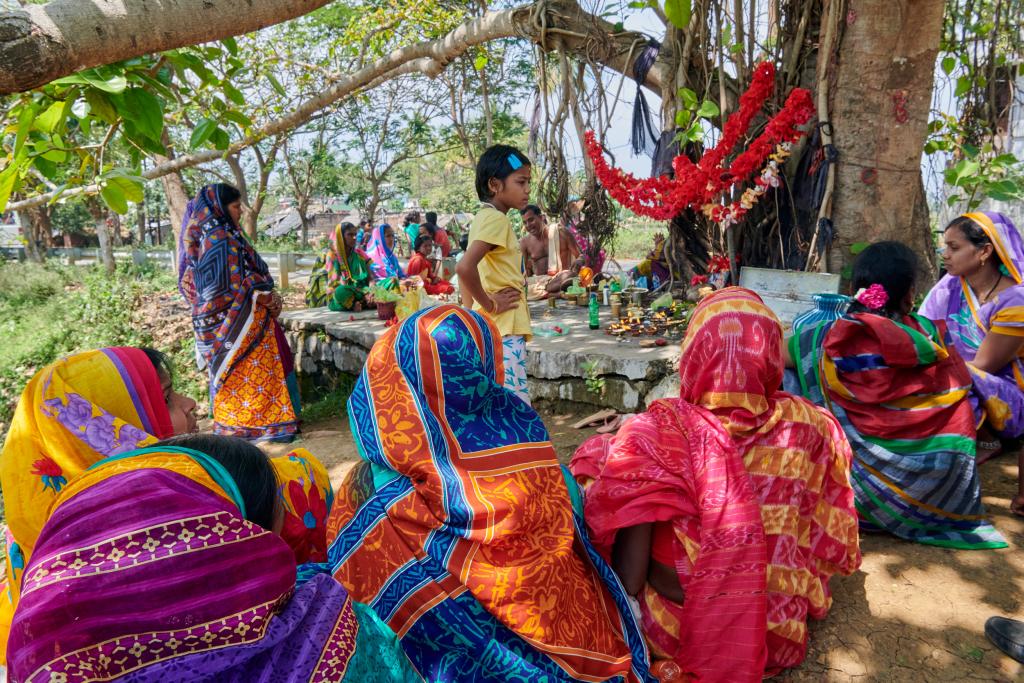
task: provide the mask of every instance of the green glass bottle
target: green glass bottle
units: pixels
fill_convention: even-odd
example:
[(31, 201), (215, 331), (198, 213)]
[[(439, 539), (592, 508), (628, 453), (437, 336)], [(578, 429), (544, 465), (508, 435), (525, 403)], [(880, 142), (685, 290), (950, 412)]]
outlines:
[(600, 328), (599, 309), (599, 305), (596, 292), (590, 293), (589, 308), (589, 328), (592, 330), (596, 330)]

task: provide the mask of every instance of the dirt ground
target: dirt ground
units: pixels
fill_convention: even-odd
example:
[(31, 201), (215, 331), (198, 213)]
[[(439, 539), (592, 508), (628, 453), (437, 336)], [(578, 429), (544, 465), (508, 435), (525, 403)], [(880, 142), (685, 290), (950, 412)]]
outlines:
[[(884, 535), (862, 535), (863, 564), (853, 576), (832, 578), (834, 605), (826, 620), (812, 623), (810, 648), (805, 663), (774, 680), (790, 682), (815, 682), (1024, 681), (1024, 667), (1003, 655), (983, 635), (984, 622), (992, 614), (1024, 618), (1024, 520), (1009, 515), (1008, 508), (1016, 483), (1017, 469), (1014, 457), (1003, 456), (982, 467), (984, 503), (1011, 547), (1004, 550), (965, 551), (944, 549), (906, 542)], [(348, 422), (340, 417), (306, 426), (300, 444), (325, 461), (337, 486), (357, 457)], [(542, 413), (560, 457), (566, 463), (576, 447), (595, 431), (571, 429), (581, 415)], [(287, 452), (288, 447), (277, 445), (268, 447), (275, 455)]]

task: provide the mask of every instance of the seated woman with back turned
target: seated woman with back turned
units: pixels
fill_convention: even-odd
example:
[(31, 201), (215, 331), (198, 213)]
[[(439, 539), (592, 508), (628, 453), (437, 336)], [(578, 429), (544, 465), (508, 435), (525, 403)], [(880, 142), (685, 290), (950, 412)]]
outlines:
[(789, 352), (796, 366), (803, 396), (828, 409), (839, 419), (853, 447), (852, 481), (862, 529), (883, 530), (905, 539), (933, 545), (970, 549), (1007, 547), (1006, 542), (984, 516), (975, 457), (975, 414), (970, 404), (971, 376), (953, 345), (943, 320), (933, 322), (912, 312), (918, 261), (910, 248), (898, 242), (882, 242), (867, 247), (853, 265), (852, 288), (858, 293), (845, 318), (799, 330), (789, 341)]
[(850, 449), (840, 427), (827, 412), (779, 390), (783, 371), (781, 324), (755, 293), (734, 286), (705, 298), (694, 311), (682, 345), (680, 398), (655, 401), (644, 413), (627, 421), (614, 437), (595, 437), (581, 446), (570, 463), (573, 473), (585, 486), (585, 518), (598, 548), (610, 558), (628, 593), (638, 597), (644, 634), (657, 661), (653, 669), (665, 681), (696, 675), (700, 681), (752, 682), (801, 663), (807, 651), (807, 617), (824, 618), (832, 604), (828, 580), (834, 573), (850, 574), (861, 564), (856, 516), (849, 480)]
[(519, 681), (650, 681), (643, 642), (618, 583), (588, 542), (545, 427), (536, 412), (503, 385), (502, 339), (494, 323), (481, 315), (451, 304), (416, 312), (384, 335), (373, 347), (347, 406), (362, 463), (352, 470), (341, 487), (328, 527), (328, 565), (355, 599), (371, 605), (396, 633), (419, 675), (430, 682)]
[[(322, 571), (297, 571), (295, 550), (278, 534), (289, 525), (283, 503), (290, 490), (308, 488), (312, 472), (306, 470), (298, 480), (281, 480), (267, 456), (254, 446), (234, 437), (192, 435), (106, 458), (69, 481), (51, 509), (25, 574), (21, 601), (14, 616), (9, 651), (9, 670), (13, 680), (27, 682), (131, 679), (153, 681), (295, 682), (318, 681), (416, 681), (395, 637), (368, 608), (354, 603), (339, 583)], [(329, 484), (322, 478), (295, 512), (322, 525), (328, 508), (309, 509), (307, 501), (330, 499)]]

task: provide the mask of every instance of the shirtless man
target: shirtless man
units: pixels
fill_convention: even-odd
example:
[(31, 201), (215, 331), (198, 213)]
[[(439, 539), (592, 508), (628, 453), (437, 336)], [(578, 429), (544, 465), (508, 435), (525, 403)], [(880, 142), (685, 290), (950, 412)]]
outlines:
[(561, 269), (555, 269), (557, 264), (551, 263), (549, 256), (549, 228), (546, 219), (538, 207), (534, 205), (527, 205), (522, 214), (527, 234), (521, 240), (520, 246), (525, 256), (525, 270), (528, 278), (535, 278), (539, 285), (541, 279), (550, 276), (542, 285), (547, 293), (555, 293), (561, 291), (571, 281), (573, 274), (569, 266), (578, 260), (579, 251), (570, 233), (558, 226), (558, 240)]
[(520, 240), (520, 247), (525, 257), (525, 268), (527, 276), (542, 275), (548, 274), (548, 238), (547, 221), (536, 205), (529, 205), (521, 212), (527, 234)]

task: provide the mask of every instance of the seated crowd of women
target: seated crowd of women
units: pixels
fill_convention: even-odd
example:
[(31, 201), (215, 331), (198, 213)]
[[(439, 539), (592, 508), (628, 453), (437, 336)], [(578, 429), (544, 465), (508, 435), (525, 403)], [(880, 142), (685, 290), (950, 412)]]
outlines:
[(387, 289), (395, 288), (398, 281), (407, 277), (419, 277), (426, 293), (432, 295), (449, 295), (454, 293), (454, 287), (441, 277), (437, 256), (444, 255), (451, 249), (447, 237), (439, 241), (444, 230), (427, 223), (415, 226), (418, 231), (411, 244), (413, 253), (404, 270), (395, 254), (396, 243), (395, 230), (388, 224), (382, 224), (372, 232), (364, 249), (361, 244), (360, 231), (353, 223), (345, 222), (340, 224), (330, 233), (326, 247), (312, 268), (305, 298), (308, 307), (326, 306), (333, 311), (360, 311), (375, 304), (370, 288), (374, 283)]
[[(857, 524), (920, 542), (958, 548), (1006, 547), (981, 508), (975, 448), (979, 423), (997, 440), (1021, 436), (1020, 329), (1024, 330), (1021, 239), (1000, 215), (970, 214), (947, 229), (947, 274), (914, 315), (916, 259), (906, 246), (890, 242), (870, 246), (853, 267), (857, 301), (845, 318), (800, 330), (785, 344), (782, 325), (753, 291), (731, 287), (708, 296), (693, 311), (681, 349), (679, 398), (658, 400), (614, 434), (586, 441), (563, 469), (539, 414), (503, 385), (501, 337), (490, 318), (451, 304), (421, 310), (390, 329), (372, 349), (347, 405), (360, 460), (335, 492), (321, 463), (301, 449), (273, 460), (240, 439), (195, 434), (194, 403), (174, 392), (167, 360), (151, 350), (116, 348), (76, 354), (40, 370), (24, 390), (0, 460), (0, 478), (8, 520), (6, 596), (0, 614), (9, 674), (13, 681), (129, 680), (306, 681), (755, 681), (801, 663), (807, 652), (808, 617), (823, 618), (831, 606), (830, 576), (854, 573), (861, 563)], [(335, 238), (335, 257), (354, 269), (346, 254), (355, 253), (343, 228)], [(786, 383), (805, 397), (782, 391), (787, 354), (795, 372)]]

